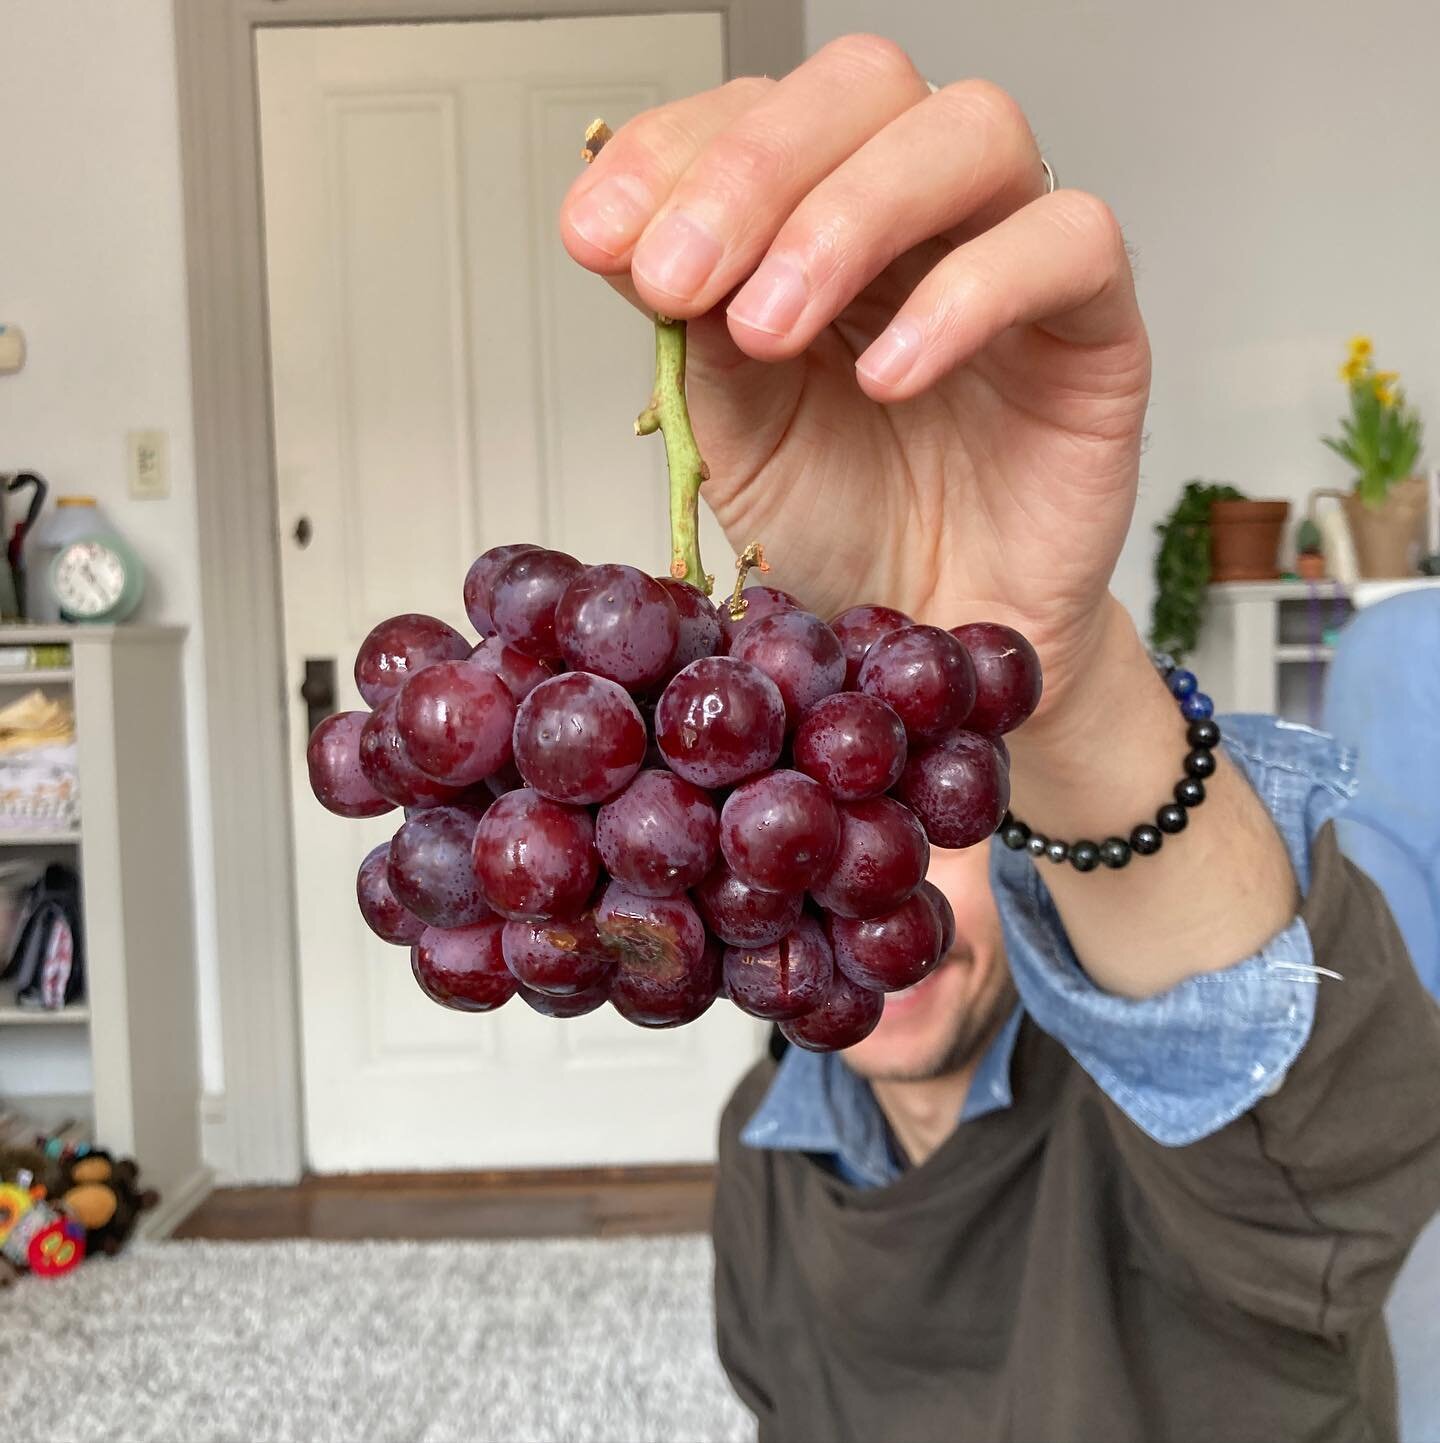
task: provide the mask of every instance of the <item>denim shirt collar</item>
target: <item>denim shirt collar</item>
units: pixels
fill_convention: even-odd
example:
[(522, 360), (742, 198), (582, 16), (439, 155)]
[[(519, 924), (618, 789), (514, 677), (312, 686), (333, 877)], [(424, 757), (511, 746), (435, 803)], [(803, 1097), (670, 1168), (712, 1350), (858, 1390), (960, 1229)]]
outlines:
[[(741, 1141), (752, 1147), (815, 1154), (831, 1163), (841, 1178), (856, 1185), (875, 1187), (891, 1184), (906, 1168), (892, 1139), (888, 1125), (868, 1083), (853, 1072), (838, 1054), (819, 1054), (792, 1046), (784, 1054), (767, 1094), (742, 1131)], [(961, 1124), (1012, 1105), (1010, 1066), (1024, 1011), (1018, 1005), (981, 1057), (960, 1114)]]

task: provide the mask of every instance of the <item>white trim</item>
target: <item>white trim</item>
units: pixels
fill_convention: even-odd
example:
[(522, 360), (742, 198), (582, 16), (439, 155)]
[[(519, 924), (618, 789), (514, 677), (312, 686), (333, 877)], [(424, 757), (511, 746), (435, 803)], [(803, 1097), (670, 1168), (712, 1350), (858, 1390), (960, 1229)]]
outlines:
[(147, 1241), (166, 1239), (213, 1191), (215, 1183), (214, 1175), (208, 1167), (202, 1167), (186, 1177), (181, 1184), (162, 1197), (156, 1208), (142, 1215), (134, 1236)]
[(803, 58), (803, 0), (539, 0), (174, 0), (186, 219), (197, 490), (214, 849), (216, 921), (226, 1101), (226, 1173), (243, 1182), (294, 1182), (303, 1169), (292, 848), (288, 803), (284, 675), (269, 396), (253, 32), (263, 25), (515, 18), (708, 11), (723, 15), (728, 74), (783, 73)]

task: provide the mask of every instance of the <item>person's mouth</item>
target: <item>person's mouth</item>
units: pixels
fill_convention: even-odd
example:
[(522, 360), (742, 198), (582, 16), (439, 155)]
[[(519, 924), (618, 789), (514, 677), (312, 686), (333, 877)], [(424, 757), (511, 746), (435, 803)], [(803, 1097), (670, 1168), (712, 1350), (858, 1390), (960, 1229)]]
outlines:
[(884, 1002), (884, 1014), (886, 1018), (907, 1016), (923, 1009), (940, 984), (940, 979), (948, 974), (956, 964), (966, 959), (963, 954), (952, 953), (921, 981), (911, 986), (885, 995)]

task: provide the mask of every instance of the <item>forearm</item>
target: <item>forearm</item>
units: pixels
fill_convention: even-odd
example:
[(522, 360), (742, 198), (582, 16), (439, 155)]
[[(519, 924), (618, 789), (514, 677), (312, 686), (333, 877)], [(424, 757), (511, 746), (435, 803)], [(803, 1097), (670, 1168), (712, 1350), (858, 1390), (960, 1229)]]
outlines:
[[(1249, 783), (1217, 748), (1218, 769), (1206, 783), (1206, 799), (1182, 834), (1167, 838), (1158, 855), (1133, 858), (1126, 868), (1079, 873), (1068, 865), (1037, 860), (1076, 953), (1094, 983), (1112, 993), (1140, 997), (1162, 992), (1193, 974), (1221, 970), (1256, 952), (1293, 919), (1299, 904), (1298, 888), (1283, 841)], [(1187, 748), (1179, 713), (1124, 610), (1114, 602), (1092, 665), (1061, 700), (1012, 737), (1012, 811), (1037, 831), (1070, 841), (1126, 837), (1170, 798)]]

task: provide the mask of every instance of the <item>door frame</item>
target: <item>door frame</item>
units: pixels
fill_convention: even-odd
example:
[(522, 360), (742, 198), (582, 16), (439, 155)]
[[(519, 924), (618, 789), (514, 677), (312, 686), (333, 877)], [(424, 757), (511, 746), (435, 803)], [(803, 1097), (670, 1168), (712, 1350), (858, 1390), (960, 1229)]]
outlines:
[(205, 682), (224, 1086), (224, 1157), (213, 1159), (227, 1181), (293, 1182), (304, 1170), (298, 980), (287, 749), (288, 686), (284, 660), (277, 504), (273, 459), (254, 32), (267, 26), (594, 17), (615, 14), (719, 13), (723, 22), (725, 75), (785, 73), (804, 56), (803, 0), (401, 0), (174, 0), (186, 241)]

